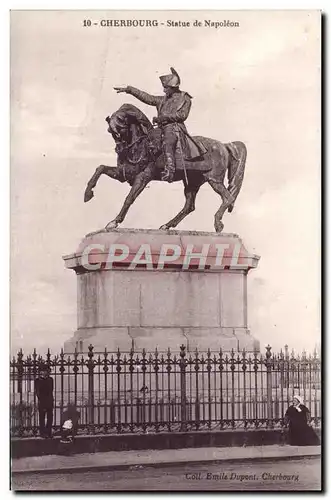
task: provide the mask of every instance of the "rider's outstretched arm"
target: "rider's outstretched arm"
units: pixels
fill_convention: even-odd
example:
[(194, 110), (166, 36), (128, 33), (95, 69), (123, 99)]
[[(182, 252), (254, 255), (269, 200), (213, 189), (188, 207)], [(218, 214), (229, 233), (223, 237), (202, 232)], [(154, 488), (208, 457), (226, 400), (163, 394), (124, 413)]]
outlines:
[(142, 102), (148, 105), (154, 106), (158, 106), (158, 105), (162, 99), (162, 97), (160, 96), (154, 96), (129, 85), (127, 88), (126, 86), (126, 93), (128, 93), (132, 95)]

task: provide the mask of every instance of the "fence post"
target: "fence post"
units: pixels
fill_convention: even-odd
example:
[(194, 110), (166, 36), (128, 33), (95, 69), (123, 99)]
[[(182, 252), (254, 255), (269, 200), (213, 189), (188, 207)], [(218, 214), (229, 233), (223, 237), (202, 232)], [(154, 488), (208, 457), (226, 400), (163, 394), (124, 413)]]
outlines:
[(93, 346), (89, 344), (88, 351), (89, 349), (87, 365), (88, 369), (88, 421), (90, 433), (94, 433), (94, 362), (93, 357), (94, 355), (93, 350)]
[(272, 371), (271, 350), (271, 346), (269, 345), (267, 346), (266, 347), (266, 363), (265, 361), (267, 372), (267, 427), (269, 428), (273, 428), (273, 424), (272, 417), (273, 419), (272, 403), (273, 405), (272, 396)]
[(181, 431), (185, 432), (187, 429), (186, 406), (186, 348), (183, 343), (180, 348), (180, 382), (181, 404)]
[(33, 376), (33, 384), (34, 388), (33, 393), (33, 409), (34, 407), (33, 413), (33, 417), (34, 421), (33, 426), (33, 436), (37, 436), (38, 432), (37, 421), (37, 410), (36, 412), (37, 404), (37, 398), (36, 394), (35, 381), (37, 377), (37, 356), (36, 349), (34, 348), (32, 356)]
[(24, 369), (23, 356), (23, 352), (21, 348), (17, 355), (17, 385), (19, 396), (19, 417), (18, 421), (19, 427), (19, 435), (22, 436), (23, 434), (23, 429), (24, 425), (23, 418), (23, 377)]

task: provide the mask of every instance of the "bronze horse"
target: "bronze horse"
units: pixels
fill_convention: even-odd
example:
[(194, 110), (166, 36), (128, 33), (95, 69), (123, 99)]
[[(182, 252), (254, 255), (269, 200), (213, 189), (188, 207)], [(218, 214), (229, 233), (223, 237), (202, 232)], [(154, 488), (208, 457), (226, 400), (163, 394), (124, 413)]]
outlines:
[[(122, 223), (130, 207), (139, 195), (152, 180), (162, 181), (161, 177), (164, 161), (161, 144), (161, 130), (153, 127), (147, 117), (136, 106), (129, 104), (123, 104), (120, 109), (107, 118), (108, 130), (115, 140), (118, 157), (117, 168), (104, 165), (99, 166), (89, 181), (85, 190), (84, 201), (89, 201), (93, 196), (93, 189), (96, 185), (99, 177), (103, 174), (121, 182), (127, 182), (131, 185), (131, 189), (125, 200), (122, 208), (116, 218), (107, 224), (106, 230), (110, 230)], [(184, 192), (186, 200), (184, 207), (174, 218), (159, 228), (165, 230), (176, 227), (188, 214), (195, 210), (195, 198), (201, 186), (206, 182), (222, 197), (222, 203), (214, 217), (214, 225), (216, 232), (220, 233), (224, 226), (222, 218), (226, 210), (231, 212), (242, 185), (244, 174), (247, 150), (245, 145), (240, 141), (224, 144), (215, 140), (203, 137), (194, 137), (195, 141), (200, 141), (205, 147), (207, 152), (204, 156), (193, 161), (187, 161), (177, 162), (174, 181), (182, 181), (184, 185)], [(226, 173), (228, 178), (228, 187), (224, 186)]]

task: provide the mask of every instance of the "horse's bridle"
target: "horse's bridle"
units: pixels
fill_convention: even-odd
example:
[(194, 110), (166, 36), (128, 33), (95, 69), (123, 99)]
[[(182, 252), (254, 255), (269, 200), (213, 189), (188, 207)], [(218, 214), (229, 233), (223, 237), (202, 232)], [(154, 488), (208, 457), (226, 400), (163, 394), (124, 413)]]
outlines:
[[(112, 134), (116, 143), (115, 152), (119, 155), (126, 154), (126, 162), (132, 165), (137, 165), (141, 162), (144, 157), (144, 149), (142, 149), (141, 153), (139, 158), (134, 160), (130, 159), (128, 154), (133, 147), (137, 144), (144, 139), (148, 139), (150, 134), (144, 134), (139, 137), (133, 141), (129, 144), (124, 140), (118, 140), (121, 136), (121, 134), (117, 133), (115, 128), (111, 126), (110, 122), (111, 120), (109, 116), (105, 119), (113, 132)], [(125, 163), (123, 163), (123, 174), (126, 181), (125, 168)], [(129, 128), (129, 123), (125, 123), (126, 127)]]

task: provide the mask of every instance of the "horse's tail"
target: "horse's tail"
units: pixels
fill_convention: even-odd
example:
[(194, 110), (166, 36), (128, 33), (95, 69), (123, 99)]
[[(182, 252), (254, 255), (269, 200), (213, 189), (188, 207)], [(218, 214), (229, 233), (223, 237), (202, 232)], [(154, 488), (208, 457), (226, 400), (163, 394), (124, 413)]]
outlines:
[(240, 191), (242, 184), (244, 176), (246, 159), (247, 155), (247, 150), (245, 144), (239, 141), (238, 141), (225, 144), (230, 153), (231, 157), (228, 169), (228, 190), (234, 199), (232, 203), (228, 208), (228, 212), (232, 212), (234, 205), (236, 199)]

